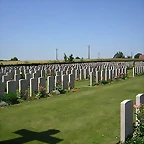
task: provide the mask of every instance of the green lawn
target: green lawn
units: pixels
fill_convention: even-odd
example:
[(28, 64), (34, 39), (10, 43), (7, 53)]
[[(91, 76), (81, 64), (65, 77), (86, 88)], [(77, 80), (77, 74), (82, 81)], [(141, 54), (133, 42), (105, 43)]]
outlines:
[(5, 144), (6, 143), (14, 144), (18, 143), (20, 144), (25, 143), (38, 144), (47, 143), (54, 144), (58, 143), (65, 144), (115, 144), (119, 141), (120, 133), (120, 102), (126, 99), (131, 99), (135, 100), (135, 96), (139, 93), (144, 93), (144, 76), (133, 78), (127, 80), (103, 86), (88, 87), (88, 81), (82, 81), (76, 83), (76, 87), (80, 87), (80, 90), (76, 92), (71, 92), (66, 94), (44, 99), (37, 100), (30, 102), (25, 102), (21, 104), (7, 107), (3, 108), (0, 108), (0, 141)]

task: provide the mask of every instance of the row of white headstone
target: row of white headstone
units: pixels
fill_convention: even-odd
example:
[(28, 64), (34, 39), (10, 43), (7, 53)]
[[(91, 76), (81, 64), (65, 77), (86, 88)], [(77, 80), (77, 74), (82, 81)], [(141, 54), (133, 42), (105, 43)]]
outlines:
[[(105, 80), (112, 79), (116, 76), (117, 76), (122, 72), (126, 74), (127, 74), (127, 68), (115, 69), (109, 69), (107, 68), (100, 71), (97, 71), (97, 69), (93, 68), (91, 70), (87, 69), (79, 69), (68, 71), (57, 71), (55, 72), (56, 76), (62, 76), (66, 74), (69, 75), (69, 73), (73, 74), (74, 79), (79, 78), (80, 80), (89, 78), (88, 77), (89, 74), (90, 76), (90, 86), (92, 86), (95, 81), (97, 83), (104, 78)], [(0, 97), (3, 93), (3, 86), (1, 85), (7, 84), (7, 92), (15, 91), (15, 88), (12, 87), (10, 90), (9, 84), (11, 87), (11, 83), (16, 83), (16, 89), (20, 89), (18, 88), (23, 86), (21, 86), (22, 84), (20, 83), (25, 83), (27, 85), (26, 83), (28, 83), (28, 86), (30, 86), (30, 81), (31, 77), (33, 81), (33, 79), (38, 79), (39, 77), (44, 78), (46, 73), (45, 74), (45, 70), (37, 70), (33, 73), (26, 73), (25, 76), (25, 80), (29, 81), (28, 82), (24, 82), (24, 80), (21, 80), (19, 85), (20, 76), (21, 78), (20, 74), (16, 74), (20, 71), (19, 70), (15, 70), (12, 72), (7, 72), (6, 75), (2, 75), (2, 82), (0, 82)], [(134, 77), (136, 73), (143, 73), (144, 71), (144, 66), (135, 66), (137, 67), (133, 67), (133, 75)], [(49, 87), (48, 92), (52, 90)], [(9, 81), (11, 78), (14, 80)], [(51, 82), (52, 83), (53, 83), (52, 80), (50, 80)], [(8, 80), (9, 82), (7, 83)], [(61, 77), (60, 79), (62, 79)]]
[[(6, 75), (10, 77), (13, 76), (15, 75), (13, 74), (19, 74), (21, 71), (24, 74), (30, 73), (28, 74), (37, 73), (40, 77), (40, 74), (42, 78), (45, 74), (50, 73), (50, 74), (52, 73), (56, 74), (57, 70), (59, 72), (61, 72), (61, 74), (67, 74), (67, 75), (71, 73), (71, 71), (77, 71), (78, 75), (77, 78), (80, 78), (80, 74), (78, 73), (82, 73), (85, 69), (85, 71), (88, 71), (88, 73), (97, 71), (107, 69), (105, 70), (114, 69), (118, 69), (125, 68), (133, 66), (133, 62), (125, 62), (121, 63), (117, 62), (111, 62), (107, 63), (105, 62), (103, 63), (90, 63), (74, 64), (52, 65), (48, 65), (30, 66), (18, 66), (14, 67), (14, 66), (1, 67), (0, 70), (0, 81), (2, 81), (2, 75), (3, 76), (4, 74), (6, 78), (3, 78), (3, 79), (7, 79)], [(137, 67), (139, 67), (144, 66), (144, 62), (136, 62), (135, 65)]]
[[(73, 74), (68, 74), (70, 75), (64, 75), (48, 76), (46, 81), (46, 79), (42, 77), (26, 79), (20, 79), (16, 81), (17, 80), (10, 80), (6, 82), (6, 86), (7, 93), (14, 93), (14, 95), (17, 91), (17, 90), (23, 94), (28, 90), (29, 87), (30, 92), (30, 96), (32, 96), (37, 92), (39, 87), (41, 86), (47, 89), (47, 93), (49, 93), (54, 90), (55, 90), (57, 82), (61, 84), (63, 90), (64, 88), (64, 90), (73, 89), (75, 87), (75, 83), (74, 76)], [(4, 95), (5, 87), (5, 83), (3, 82), (1, 82), (0, 85), (0, 96), (2, 97)]]
[[(7, 81), (12, 80), (16, 81), (16, 88), (20, 87), (19, 86), (19, 81), (21, 78), (20, 72), (21, 70), (24, 75), (26, 80), (28, 80), (28, 83), (30, 83), (30, 78), (34, 78), (38, 79), (40, 77), (46, 78), (44, 77), (48, 74), (59, 75), (67, 75), (72, 74), (74, 75), (74, 79), (81, 79), (79, 80), (87, 79), (89, 75), (90, 75), (92, 71), (94, 74), (95, 75), (98, 70), (100, 71), (101, 69), (102, 73), (103, 76), (104, 72), (104, 71), (108, 71), (113, 68), (114, 69), (115, 69), (119, 66), (115, 65), (117, 66), (112, 67), (112, 66), (104, 68), (103, 67), (105, 66), (98, 66), (97, 68), (89, 67), (91, 66), (86, 67), (87, 64), (81, 64), (85, 66), (82, 66), (87, 68), (82, 69), (78, 69), (81, 68), (81, 65), (70, 65), (66, 66), (66, 65), (62, 66), (58, 66), (62, 68), (63, 66), (65, 70), (59, 71), (61, 69), (53, 69), (51, 68), (56, 67), (55, 65), (53, 66), (45, 65), (47, 66), (38, 66), (42, 69), (37, 69), (39, 68), (34, 66), (30, 68), (34, 68), (32, 69), (27, 69), (31, 67), (29, 67), (23, 66), (25, 67), (17, 67), (15, 70), (15, 67), (7, 67), (1, 68), (0, 78), (0, 82), (7, 84)], [(119, 67), (125, 67), (123, 65)], [(80, 67), (78, 68), (74, 69), (76, 68), (74, 67)], [(92, 65), (94, 65), (93, 63)], [(115, 68), (113, 67), (117, 67)], [(104, 75), (103, 77), (105, 77)], [(98, 76), (97, 78), (99, 78)], [(44, 68), (46, 69), (43, 69)]]
[[(75, 68), (77, 69), (73, 68), (69, 67), (69, 68), (61, 70), (62, 69), (52, 69), (48, 68), (43, 70), (44, 69), (41, 69), (37, 70), (36, 68), (32, 69), (28, 69), (22, 70), (23, 69), (18, 70), (20, 69), (12, 70), (10, 69), (1, 70), (0, 75), (0, 81), (4, 81), (3, 82), (17, 74), (20, 74), (21, 71), (23, 74), (33, 74), (33, 77), (41, 77), (39, 76), (44, 77), (45, 75), (46, 74), (52, 74), (57, 75), (57, 73), (61, 73), (61, 75), (65, 74), (67, 75), (71, 73), (73, 73), (75, 76), (75, 78), (79, 78), (82, 79), (83, 75), (86, 80), (87, 76), (91, 73), (89, 72), (95, 72), (101, 70), (117, 69), (121, 69), (123, 67), (115, 67), (99, 68), (94, 68), (90, 67), (86, 68)], [(123, 68), (125, 68), (124, 65)]]
[(82, 70), (86, 69), (86, 71), (90, 72), (94, 72), (99, 70), (108, 69), (115, 69), (124, 68), (132, 65), (132, 62), (127, 62), (121, 63), (117, 62), (111, 63), (112, 62), (107, 63), (105, 62), (103, 63), (89, 63), (73, 64), (65, 64), (59, 65), (61, 64), (51, 65), (47, 65), (31, 66), (18, 66), (14, 67), (14, 66), (1, 67), (0, 70), (0, 80), (2, 75), (10, 75), (19, 74), (21, 72), (25, 74), (28, 73), (32, 74), (33, 72), (34, 74), (36, 70), (39, 75), (43, 75), (49, 73), (55, 73), (58, 71), (62, 72), (62, 74), (67, 74), (67, 75), (71, 73), (71, 71), (75, 71), (75, 70), (79, 71), (78, 74)]
[[(134, 114), (133, 109), (134, 111), (133, 106), (133, 101), (131, 100), (125, 100), (121, 102), (120, 107), (121, 116), (120, 121), (120, 138), (121, 142), (125, 142), (128, 137), (132, 137), (133, 135), (133, 112)], [(144, 104), (144, 94), (138, 94), (136, 97), (136, 105), (139, 106), (140, 104)]]
[(135, 77), (135, 75), (142, 73), (144, 73), (144, 66), (137, 66), (133, 67), (133, 77)]
[[(31, 86), (34, 90), (37, 89), (37, 88), (41, 82), (38, 82), (41, 81), (45, 81), (45, 70), (37, 70), (33, 73), (28, 73), (24, 74), (25, 78), (24, 80), (21, 80), (21, 76), (20, 74), (16, 74), (20, 71), (18, 70), (14, 70), (16, 71), (7, 72), (5, 76), (4, 74), (2, 77), (2, 82), (0, 83), (1, 95), (3, 94), (3, 86), (1, 85), (6, 85), (7, 93), (14, 92), (18, 89), (20, 88), (22, 91), (26, 90), (28, 86)], [(120, 69), (104, 69), (100, 71), (96, 71), (96, 69), (92, 69), (91, 68), (92, 72), (87, 69), (83, 69), (77, 70), (79, 69), (68, 71), (70, 72), (62, 71), (56, 71), (55, 74), (56, 74), (55, 79), (56, 81), (60, 76), (59, 80), (61, 83), (61, 79), (69, 79), (67, 77), (68, 76), (70, 80), (71, 78), (71, 76), (73, 80), (74, 79), (79, 78), (80, 80), (85, 79), (87, 79), (90, 72), (90, 83), (92, 79), (92, 84), (94, 81), (94, 75), (96, 78), (96, 82), (97, 82), (104, 77), (105, 79), (109, 78), (112, 79), (112, 75), (117, 76), (121, 72), (127, 73), (127, 68), (122, 68)], [(51, 85), (53, 85), (53, 76), (51, 76), (49, 80), (48, 78), (48, 83), (50, 87), (48, 88), (48, 92), (50, 92), (52, 88), (51, 89)], [(30, 83), (34, 85), (36, 85), (32, 83), (36, 83), (38, 86), (34, 86), (30, 85)], [(48, 87), (44, 84), (41, 86)], [(73, 83), (75, 82), (71, 82), (72, 86), (73, 88)], [(65, 75), (65, 73), (67, 73), (66, 77)], [(71, 72), (71, 74), (68, 73)], [(91, 86), (93, 85), (91, 84), (90, 84)], [(37, 80), (39, 79), (39, 81)], [(67, 81), (69, 80), (65, 80)], [(44, 83), (46, 82), (42, 82)], [(31, 91), (30, 93), (32, 93)], [(72, 73), (72, 76), (71, 75)], [(52, 84), (49, 84), (50, 83)], [(63, 83), (62, 84), (63, 86)], [(36, 88), (33, 88), (34, 87)]]
[[(117, 69), (126, 68), (130, 66), (133, 66), (133, 62), (121, 62), (123, 63), (117, 62), (98, 62), (96, 63), (90, 63), (72, 64), (64, 64), (60, 65), (60, 64), (51, 65), (47, 65), (29, 66), (13, 66), (1, 67), (0, 70), (0, 83), (1, 81), (3, 82), (9, 80), (10, 77), (14, 77), (14, 75), (18, 74), (21, 72), (24, 74), (31, 74), (35, 75), (32, 77), (44, 77), (46, 73), (47, 74), (51, 74), (52, 73), (56, 75), (57, 72), (61, 72), (61, 75), (65, 74), (67, 75), (71, 73), (73, 73), (75, 76), (75, 78), (83, 79), (82, 78), (83, 75), (85, 80), (88, 74), (89, 76), (90, 74), (90, 72), (94, 72), (106, 69), (106, 70), (113, 69)], [(135, 65), (139, 67), (140, 66), (144, 66), (144, 62), (137, 62)], [(17, 77), (14, 78), (17, 79)]]
[(102, 80), (107, 80), (105, 81), (110, 80), (111, 80), (120, 75), (120, 74), (124, 74), (127, 75), (127, 68), (122, 68), (120, 69), (112, 69), (106, 70), (108, 69), (105, 70), (97, 71), (94, 73), (95, 72), (90, 72), (90, 86), (92, 86), (95, 82), (98, 83)]

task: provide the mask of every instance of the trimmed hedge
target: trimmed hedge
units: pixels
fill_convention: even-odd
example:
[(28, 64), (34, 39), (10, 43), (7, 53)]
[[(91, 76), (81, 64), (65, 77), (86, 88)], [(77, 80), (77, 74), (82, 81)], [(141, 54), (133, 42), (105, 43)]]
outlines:
[[(73, 63), (85, 63), (100, 62), (134, 62), (143, 61), (144, 63), (144, 59), (128, 59), (124, 58), (126, 59), (117, 58), (113, 58), (111, 59), (82, 59), (84, 60), (78, 59), (77, 60), (75, 59)], [(42, 62), (34, 62), (32, 63), (29, 61), (24, 62), (26, 61), (18, 61), (16, 62), (20, 62), (22, 63), (12, 64), (3, 64), (4, 61), (2, 61), (0, 62), (0, 66), (4, 67), (7, 66), (35, 66), (40, 65), (55, 64), (71, 64), (68, 62), (64, 62), (64, 60), (59, 61), (53, 60), (54, 61)]]

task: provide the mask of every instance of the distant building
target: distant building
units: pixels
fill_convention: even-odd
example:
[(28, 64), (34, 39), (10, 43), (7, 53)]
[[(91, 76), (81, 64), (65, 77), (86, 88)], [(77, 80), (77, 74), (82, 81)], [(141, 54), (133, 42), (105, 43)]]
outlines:
[(144, 59), (144, 54), (142, 55), (141, 56), (140, 54), (139, 59)]

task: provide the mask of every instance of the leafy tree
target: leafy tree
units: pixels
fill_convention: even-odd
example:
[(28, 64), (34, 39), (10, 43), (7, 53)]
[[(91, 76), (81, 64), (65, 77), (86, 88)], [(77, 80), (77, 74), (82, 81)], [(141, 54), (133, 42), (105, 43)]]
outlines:
[(72, 53), (68, 58), (67, 56), (64, 52), (64, 61), (69, 63), (73, 62), (74, 58)]
[(67, 56), (64, 52), (64, 61), (67, 62), (68, 57)]
[(76, 58), (75, 56), (75, 59), (79, 59), (81, 58), (77, 56)]
[(120, 52), (120, 51), (116, 53), (113, 58), (125, 58), (125, 57), (123, 53), (124, 52)]
[(72, 53), (68, 58), (68, 62), (73, 62), (74, 58)]
[(11, 57), (11, 61), (18, 61), (18, 58), (16, 57), (12, 58)]
[(140, 58), (138, 57), (143, 54), (139, 53), (138, 53), (134, 56), (135, 59), (138, 58)]

